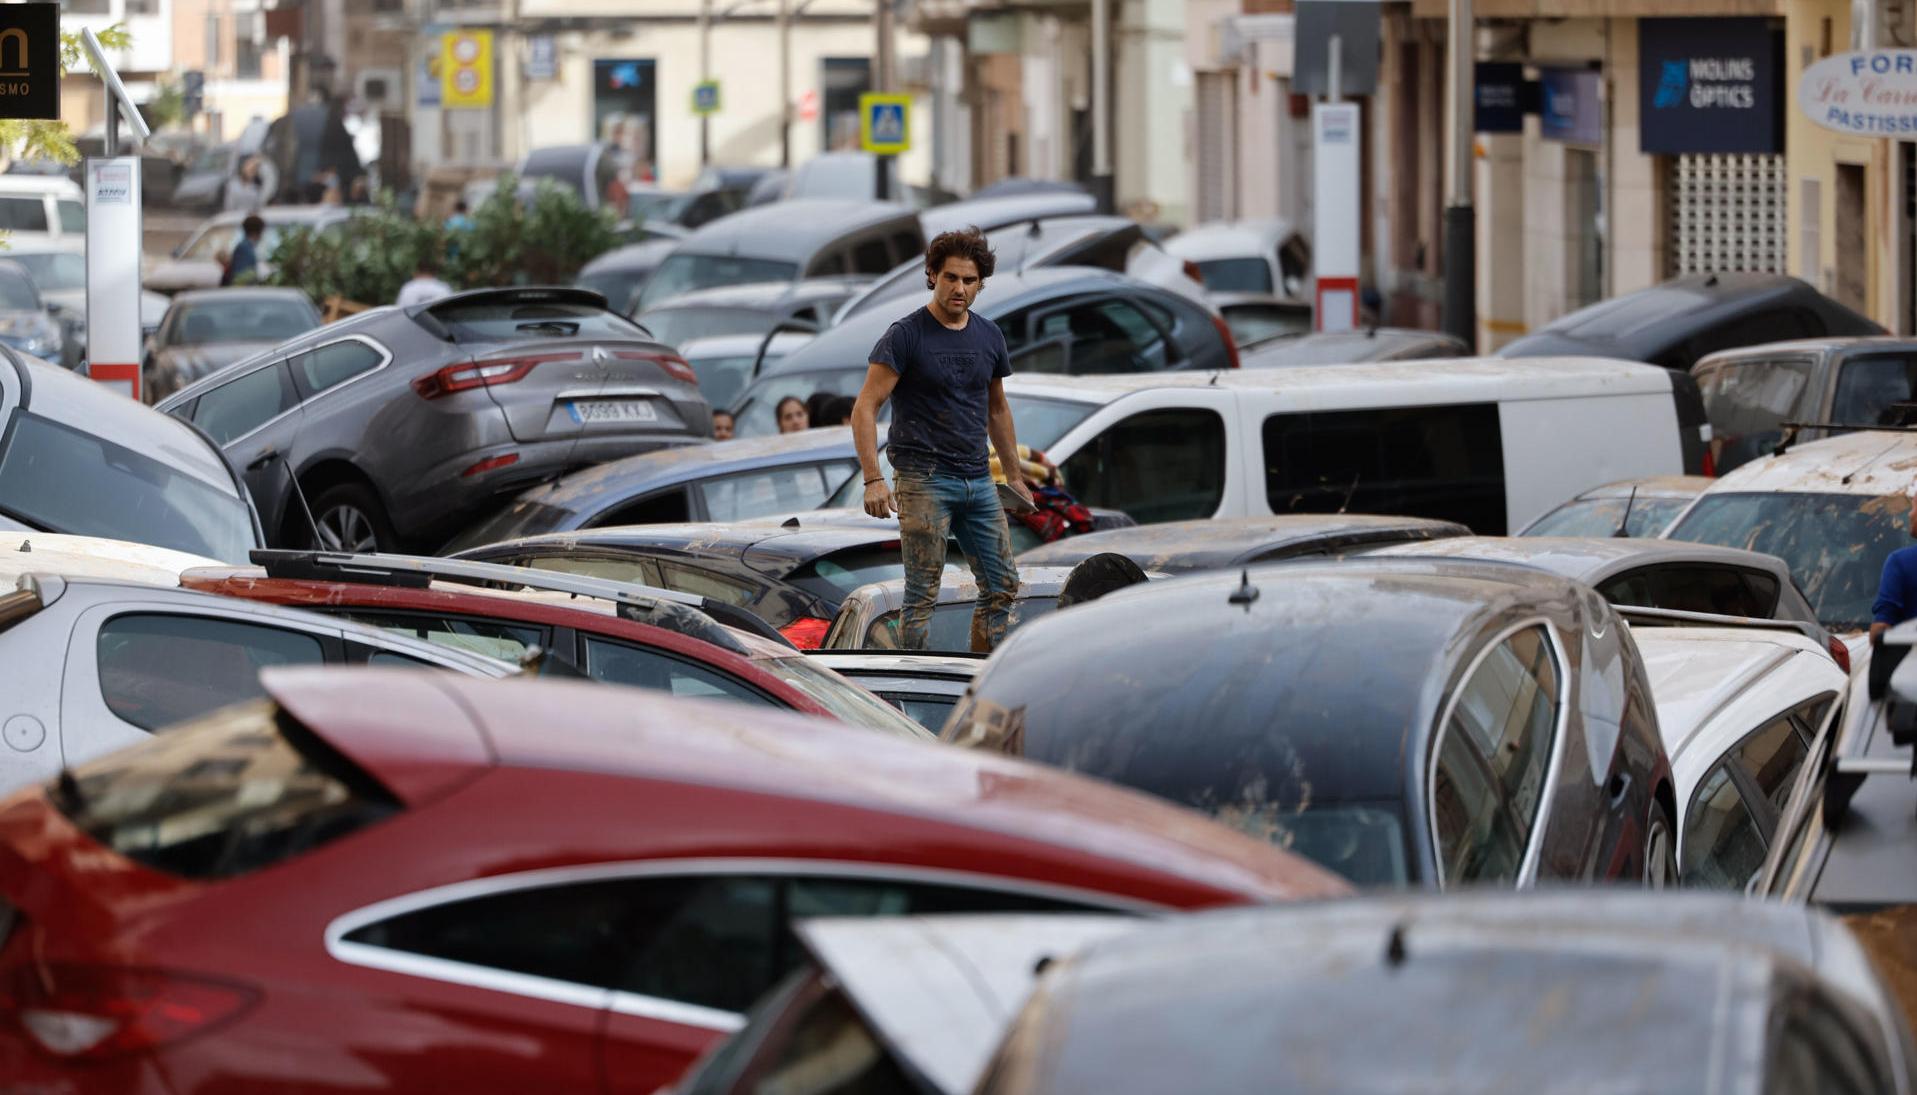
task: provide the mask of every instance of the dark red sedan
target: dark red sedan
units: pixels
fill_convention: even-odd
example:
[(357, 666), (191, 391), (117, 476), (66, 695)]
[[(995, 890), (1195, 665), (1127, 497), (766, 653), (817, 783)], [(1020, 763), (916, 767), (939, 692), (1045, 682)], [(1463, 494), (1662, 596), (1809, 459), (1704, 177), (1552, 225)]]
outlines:
[(270, 699), (187, 724), (0, 803), (0, 904), (12, 922), (0, 952), (0, 1079), (25, 1090), (202, 1095), (231, 1092), (651, 1092), (740, 1022), (743, 1009), (802, 959), (787, 924), (802, 917), (987, 910), (1160, 910), (1340, 895), (1346, 885), (1311, 864), (1161, 801), (1011, 759), (868, 735), (792, 715), (563, 681), (484, 682), (414, 671), (272, 671), (262, 678)]

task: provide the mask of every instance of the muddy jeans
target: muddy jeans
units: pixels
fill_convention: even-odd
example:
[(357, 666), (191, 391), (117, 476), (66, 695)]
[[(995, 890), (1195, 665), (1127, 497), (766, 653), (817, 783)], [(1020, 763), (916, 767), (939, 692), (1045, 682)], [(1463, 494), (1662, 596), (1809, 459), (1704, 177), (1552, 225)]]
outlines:
[(944, 472), (898, 469), (895, 474), (894, 494), (900, 518), (905, 584), (900, 637), (902, 649), (926, 649), (930, 621), (938, 596), (949, 536), (955, 538), (969, 561), (980, 591), (972, 620), (970, 649), (988, 653), (1003, 639), (1019, 583), (1007, 525), (994, 480), (988, 475), (970, 479)]

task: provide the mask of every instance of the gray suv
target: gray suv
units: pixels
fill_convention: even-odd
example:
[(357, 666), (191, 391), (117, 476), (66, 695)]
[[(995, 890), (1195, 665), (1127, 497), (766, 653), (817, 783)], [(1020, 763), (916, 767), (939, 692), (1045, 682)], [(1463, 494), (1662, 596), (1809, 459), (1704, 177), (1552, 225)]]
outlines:
[(359, 552), (429, 549), (489, 508), (534, 484), (586, 466), (710, 435), (710, 410), (687, 363), (588, 291), (568, 288), (516, 288), (467, 292), (412, 308), (378, 308), (325, 327), (206, 377), (158, 404), (156, 408), (191, 422), (212, 437), (242, 471), (272, 545)]

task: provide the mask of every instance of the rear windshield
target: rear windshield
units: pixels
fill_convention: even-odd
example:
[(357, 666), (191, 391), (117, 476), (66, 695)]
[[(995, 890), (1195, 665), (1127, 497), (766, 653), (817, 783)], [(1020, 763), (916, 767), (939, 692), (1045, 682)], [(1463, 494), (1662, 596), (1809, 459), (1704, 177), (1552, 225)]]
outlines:
[(267, 700), (225, 709), (73, 770), (49, 789), (50, 798), (73, 824), (102, 845), (151, 869), (197, 881), (230, 878), (281, 863), (395, 814), (401, 806), (392, 795)]
[(914, 739), (930, 739), (929, 732), (898, 710), (851, 681), (818, 665), (802, 656), (756, 660), (754, 664), (807, 696), (827, 709), (833, 716), (846, 723)]
[[(777, 407), (788, 395), (804, 401), (821, 392), (848, 397), (856, 397), (862, 386), (867, 366), (861, 365), (852, 368), (770, 375), (757, 381), (742, 394), (735, 410), (735, 437), (775, 436), (779, 432), (776, 414)], [(882, 421), (889, 420), (890, 400), (879, 415)]]
[(1751, 492), (1707, 495), (1668, 533), (1669, 538), (1743, 548), (1782, 557), (1823, 625), (1839, 632), (1867, 628), (1885, 561), (1891, 552), (1909, 543), (1907, 526), (1911, 500), (1902, 495), (1874, 495)]
[[(119, 444), (28, 413), (16, 412), (10, 437), (0, 455), (0, 512), (46, 531), (132, 541), (201, 555), (243, 565), (255, 544), (251, 514), (243, 500)], [(70, 489), (74, 482), (85, 482), (85, 490)]]
[(904, 578), (900, 544), (892, 542), (881, 546), (848, 549), (817, 559), (788, 575), (785, 581), (837, 606), (853, 591), (864, 585)]
[(170, 345), (203, 344), (239, 341), (283, 342), (318, 326), (318, 317), (309, 309), (294, 301), (253, 299), (242, 302), (211, 303), (188, 307), (178, 316), (171, 327)]
[(1092, 404), (1008, 394), (1007, 400), (1013, 416), (1017, 440), (1028, 447), (1040, 449), (1049, 448), (1097, 408)]
[(1211, 292), (1248, 292), (1269, 293), (1273, 291), (1270, 264), (1263, 259), (1254, 257), (1212, 260), (1196, 262), (1204, 286)]
[(643, 272), (621, 271), (609, 271), (602, 273), (579, 275), (575, 281), (576, 287), (599, 293), (606, 298), (610, 309), (624, 313), (629, 311), (636, 291), (646, 278)]
[(448, 328), (455, 341), (520, 341), (572, 337), (592, 338), (645, 339), (645, 332), (623, 316), (595, 306), (565, 301), (481, 300), (433, 307), (431, 314)]
[[(974, 602), (955, 602), (937, 605), (933, 610), (925, 650), (946, 652), (971, 652), (971, 630), (975, 607)], [(901, 612), (896, 609), (881, 614), (868, 625), (863, 645), (867, 649), (900, 649)], [(1057, 597), (1027, 597), (1015, 601), (1008, 624), (1008, 632), (1024, 623), (1050, 613), (1057, 608)]]
[(570, 527), (576, 513), (570, 509), (529, 500), (522, 497), (475, 524), (448, 542), (441, 551), (446, 554)]
[(700, 289), (756, 282), (789, 282), (799, 279), (799, 267), (795, 262), (734, 256), (673, 254), (664, 261), (643, 288), (640, 299), (643, 307), (649, 307), (675, 296)]
[(85, 257), (78, 253), (58, 252), (19, 253), (4, 253), (4, 259), (21, 265), (27, 272), (36, 287), (42, 292), (85, 288)]
[(0, 309), (20, 311), (36, 311), (42, 306), (36, 296), (34, 286), (20, 271), (0, 271)]
[(773, 326), (776, 317), (767, 311), (758, 309), (714, 306), (696, 307), (666, 307), (642, 314), (638, 320), (657, 340), (671, 346), (678, 347), (691, 339), (736, 334), (763, 334)]
[(1606, 537), (1614, 535), (1620, 521), (1625, 519), (1628, 501), (1627, 536), (1653, 538), (1659, 536), (1689, 502), (1689, 498), (1663, 498), (1651, 499), (1603, 498), (1578, 500), (1569, 502), (1546, 514), (1520, 533), (1525, 536)]

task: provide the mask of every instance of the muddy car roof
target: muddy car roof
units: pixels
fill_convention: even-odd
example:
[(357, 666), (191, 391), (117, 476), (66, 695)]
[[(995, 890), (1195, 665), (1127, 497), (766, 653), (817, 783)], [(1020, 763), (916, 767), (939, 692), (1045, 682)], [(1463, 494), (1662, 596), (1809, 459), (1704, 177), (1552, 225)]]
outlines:
[(1917, 483), (1917, 433), (1860, 431), (1791, 446), (1783, 453), (1761, 456), (1719, 477), (1704, 495), (1745, 492), (1790, 492), (1863, 495), (1908, 495)]
[(733, 523), (682, 523), (614, 526), (528, 537), (492, 544), (473, 551), (492, 556), (506, 549), (566, 549), (604, 548), (657, 549), (737, 559), (764, 573), (781, 575), (821, 556), (850, 548), (898, 544), (898, 530), (821, 526), (810, 528), (789, 528), (770, 523), (737, 522)]
[[(1284, 756), (1298, 786), (1267, 788), (1269, 802), (1244, 804), (1246, 825), (1255, 826), (1265, 809), (1297, 807), (1296, 793), (1318, 801), (1398, 802), (1407, 795), (1407, 772), (1419, 772), (1448, 685), (1491, 635), (1521, 621), (1574, 613), (1578, 586), (1533, 568), (1473, 561), (1362, 559), (1284, 563), (1192, 575), (1128, 588), (1031, 622), (1009, 635), (973, 688), (978, 701), (1011, 710), (1070, 700), (1072, 720), (1034, 719), (1012, 749), (1040, 761), (1067, 765), (1077, 749), (1130, 748), (1140, 770), (1119, 781), (1188, 803), (1211, 774), (1244, 762), (1217, 754), (1246, 747)], [(1097, 720), (1097, 741), (1037, 722)]]
[(1368, 554), (1374, 557), (1463, 558), (1529, 565), (1592, 585), (1622, 567), (1665, 563), (1694, 562), (1762, 569), (1789, 581), (1787, 565), (1775, 556), (1734, 548), (1694, 542), (1630, 537), (1517, 537), (1465, 536), (1428, 542), (1385, 545)]
[(1018, 556), (1021, 565), (1069, 566), (1103, 551), (1126, 555), (1146, 569), (1174, 572), (1230, 566), (1244, 559), (1338, 551), (1355, 546), (1469, 535), (1469, 529), (1455, 522), (1412, 517), (1336, 514), (1296, 514), (1288, 515), (1178, 521), (1069, 536), (1031, 549)]

